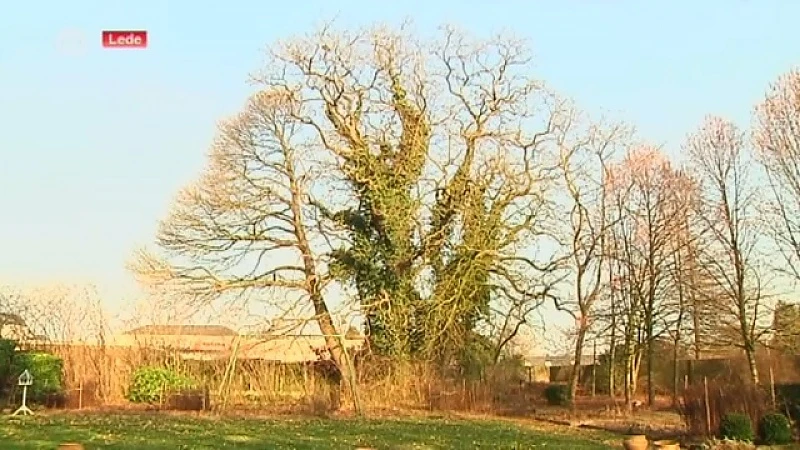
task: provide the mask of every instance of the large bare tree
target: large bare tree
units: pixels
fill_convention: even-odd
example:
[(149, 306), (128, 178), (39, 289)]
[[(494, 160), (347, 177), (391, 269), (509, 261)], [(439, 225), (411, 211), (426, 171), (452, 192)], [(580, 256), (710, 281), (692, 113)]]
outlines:
[(503, 302), (526, 314), (550, 294), (558, 263), (539, 250), (555, 221), (549, 196), (557, 174), (559, 140), (569, 126), (573, 108), (529, 75), (529, 57), (521, 41), (500, 37), (478, 42), (448, 28), (436, 42), (420, 42), (403, 28), (394, 31), (379, 27), (347, 33), (325, 27), (313, 34), (273, 46), (264, 71), (253, 77), (259, 91), (249, 100), (242, 113), (222, 125), (203, 178), (182, 192), (157, 234), (161, 253), (142, 253), (133, 268), (147, 283), (167, 286), (202, 302), (235, 295), (257, 296), (278, 289), (309, 306), (326, 339), (333, 358), (357, 398), (354, 382), (331, 312), (333, 301), (326, 288), (333, 281), (352, 289), (365, 318), (372, 348), (399, 358), (414, 356), (450, 363), (482, 337), (478, 326), (492, 317), (492, 306)]
[(768, 202), (765, 221), (787, 263), (775, 267), (800, 281), (800, 69), (793, 69), (779, 78), (770, 88), (764, 100), (755, 108), (753, 138), (758, 158), (765, 169), (773, 195), (772, 201)]
[[(750, 168), (751, 163), (743, 133), (732, 123), (716, 117), (708, 117), (698, 130), (689, 136), (686, 145), (692, 168), (702, 188), (698, 216), (702, 224), (701, 267), (711, 285), (709, 290), (719, 296), (715, 303), (721, 316), (728, 319), (726, 326), (735, 331), (735, 338), (732, 343), (743, 349), (748, 362), (751, 382), (759, 384), (759, 376), (755, 356), (757, 342), (763, 330), (761, 320), (764, 310), (763, 275), (760, 269), (756, 251), (759, 236), (756, 189)], [(717, 337), (723, 339), (724, 333)]]
[(345, 232), (343, 244), (333, 253), (338, 279), (354, 287), (367, 319), (368, 332), (375, 350), (385, 354), (447, 360), (470, 345), (476, 325), (490, 317), (494, 299), (527, 311), (546, 297), (554, 265), (530, 251), (545, 231), (548, 214), (548, 196), (557, 161), (548, 159), (568, 124), (572, 109), (529, 74), (530, 58), (522, 42), (507, 35), (478, 41), (447, 27), (436, 42), (421, 42), (402, 28), (397, 31), (380, 28), (341, 33), (324, 27), (320, 32), (282, 47), (272, 54), (268, 70), (258, 78), (261, 84), (279, 90), (301, 89), (308, 112), (301, 118), (317, 145), (333, 159), (344, 202), (326, 202), (323, 212)]
[(625, 347), (628, 361), (626, 398), (629, 402), (634, 391), (643, 349), (647, 360), (648, 404), (652, 405), (655, 400), (655, 385), (653, 377), (656, 341), (669, 327), (675, 312), (669, 303), (671, 286), (670, 275), (675, 238), (679, 231), (678, 218), (683, 208), (676, 193), (681, 187), (681, 176), (658, 149), (646, 146), (636, 148), (628, 153), (624, 159), (609, 172), (608, 189), (612, 189), (617, 218), (612, 229), (614, 254), (613, 258), (617, 260), (624, 310)]
[(580, 377), (581, 364), (586, 338), (594, 322), (595, 305), (606, 283), (605, 273), (607, 256), (606, 243), (611, 222), (607, 211), (608, 193), (604, 182), (610, 159), (616, 151), (628, 145), (632, 130), (620, 124), (593, 123), (573, 141), (562, 146), (562, 181), (566, 196), (566, 206), (569, 216), (568, 228), (565, 238), (564, 247), (569, 256), (565, 265), (570, 273), (568, 279), (573, 291), (564, 301), (556, 301), (557, 309), (567, 312), (577, 324), (575, 345), (573, 351), (574, 360), (569, 382), (573, 402)]
[(161, 224), (157, 238), (162, 254), (140, 253), (131, 267), (145, 283), (160, 286), (168, 286), (202, 301), (211, 301), (221, 296), (251, 294), (276, 289), (285, 292), (287, 298), (305, 302), (312, 308), (314, 318), (325, 338), (330, 355), (350, 389), (357, 411), (361, 411), (350, 360), (342, 343), (342, 333), (334, 322), (325, 289), (330, 280), (326, 273), (325, 242), (319, 234), (311, 183), (319, 174), (321, 160), (302, 133), (303, 124), (298, 117), (303, 104), (291, 90), (265, 90), (254, 94), (240, 114), (222, 123), (204, 174), (197, 182), (181, 191), (169, 215)]

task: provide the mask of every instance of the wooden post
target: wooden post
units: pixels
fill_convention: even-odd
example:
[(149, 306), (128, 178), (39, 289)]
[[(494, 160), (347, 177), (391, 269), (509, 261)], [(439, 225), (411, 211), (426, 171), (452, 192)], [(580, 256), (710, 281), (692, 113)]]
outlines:
[(688, 390), (689, 384), (689, 378), (688, 374), (685, 374), (684, 377), (684, 390)]
[(704, 399), (706, 420), (707, 430), (707, 435), (711, 435), (712, 432), (711, 427), (711, 415), (709, 399), (708, 385), (707, 381), (707, 377), (703, 377), (704, 391)]
[(78, 409), (81, 410), (83, 406), (83, 383), (82, 380), (79, 384), (78, 391)]

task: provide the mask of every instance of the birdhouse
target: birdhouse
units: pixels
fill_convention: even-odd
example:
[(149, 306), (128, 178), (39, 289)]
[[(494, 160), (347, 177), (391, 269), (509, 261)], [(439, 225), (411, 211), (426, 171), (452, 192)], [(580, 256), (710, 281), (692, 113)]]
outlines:
[(32, 385), (33, 379), (33, 378), (29, 371), (27, 369), (19, 376), (18, 380), (18, 384), (21, 386), (28, 386)]

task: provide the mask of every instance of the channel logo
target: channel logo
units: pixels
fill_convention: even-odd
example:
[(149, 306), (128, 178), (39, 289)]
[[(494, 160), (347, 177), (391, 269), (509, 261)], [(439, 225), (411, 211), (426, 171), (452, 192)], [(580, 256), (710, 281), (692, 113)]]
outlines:
[(104, 48), (146, 48), (148, 43), (148, 36), (147, 31), (140, 30), (134, 31), (129, 30), (125, 31), (120, 30), (116, 31), (106, 30), (108, 31), (102, 31), (102, 44)]

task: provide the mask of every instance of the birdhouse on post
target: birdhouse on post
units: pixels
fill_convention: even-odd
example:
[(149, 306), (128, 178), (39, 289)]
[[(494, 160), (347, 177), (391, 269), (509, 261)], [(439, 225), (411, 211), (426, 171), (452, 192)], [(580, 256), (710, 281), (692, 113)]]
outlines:
[(34, 413), (26, 406), (27, 396), (27, 392), (28, 386), (33, 385), (33, 377), (27, 369), (18, 377), (18, 384), (23, 387), (22, 398), (22, 403), (20, 407), (11, 415), (13, 416), (20, 415), (31, 415)]
[(18, 380), (18, 384), (21, 386), (28, 386), (32, 385), (33, 381), (33, 377), (27, 369), (19, 376)]

